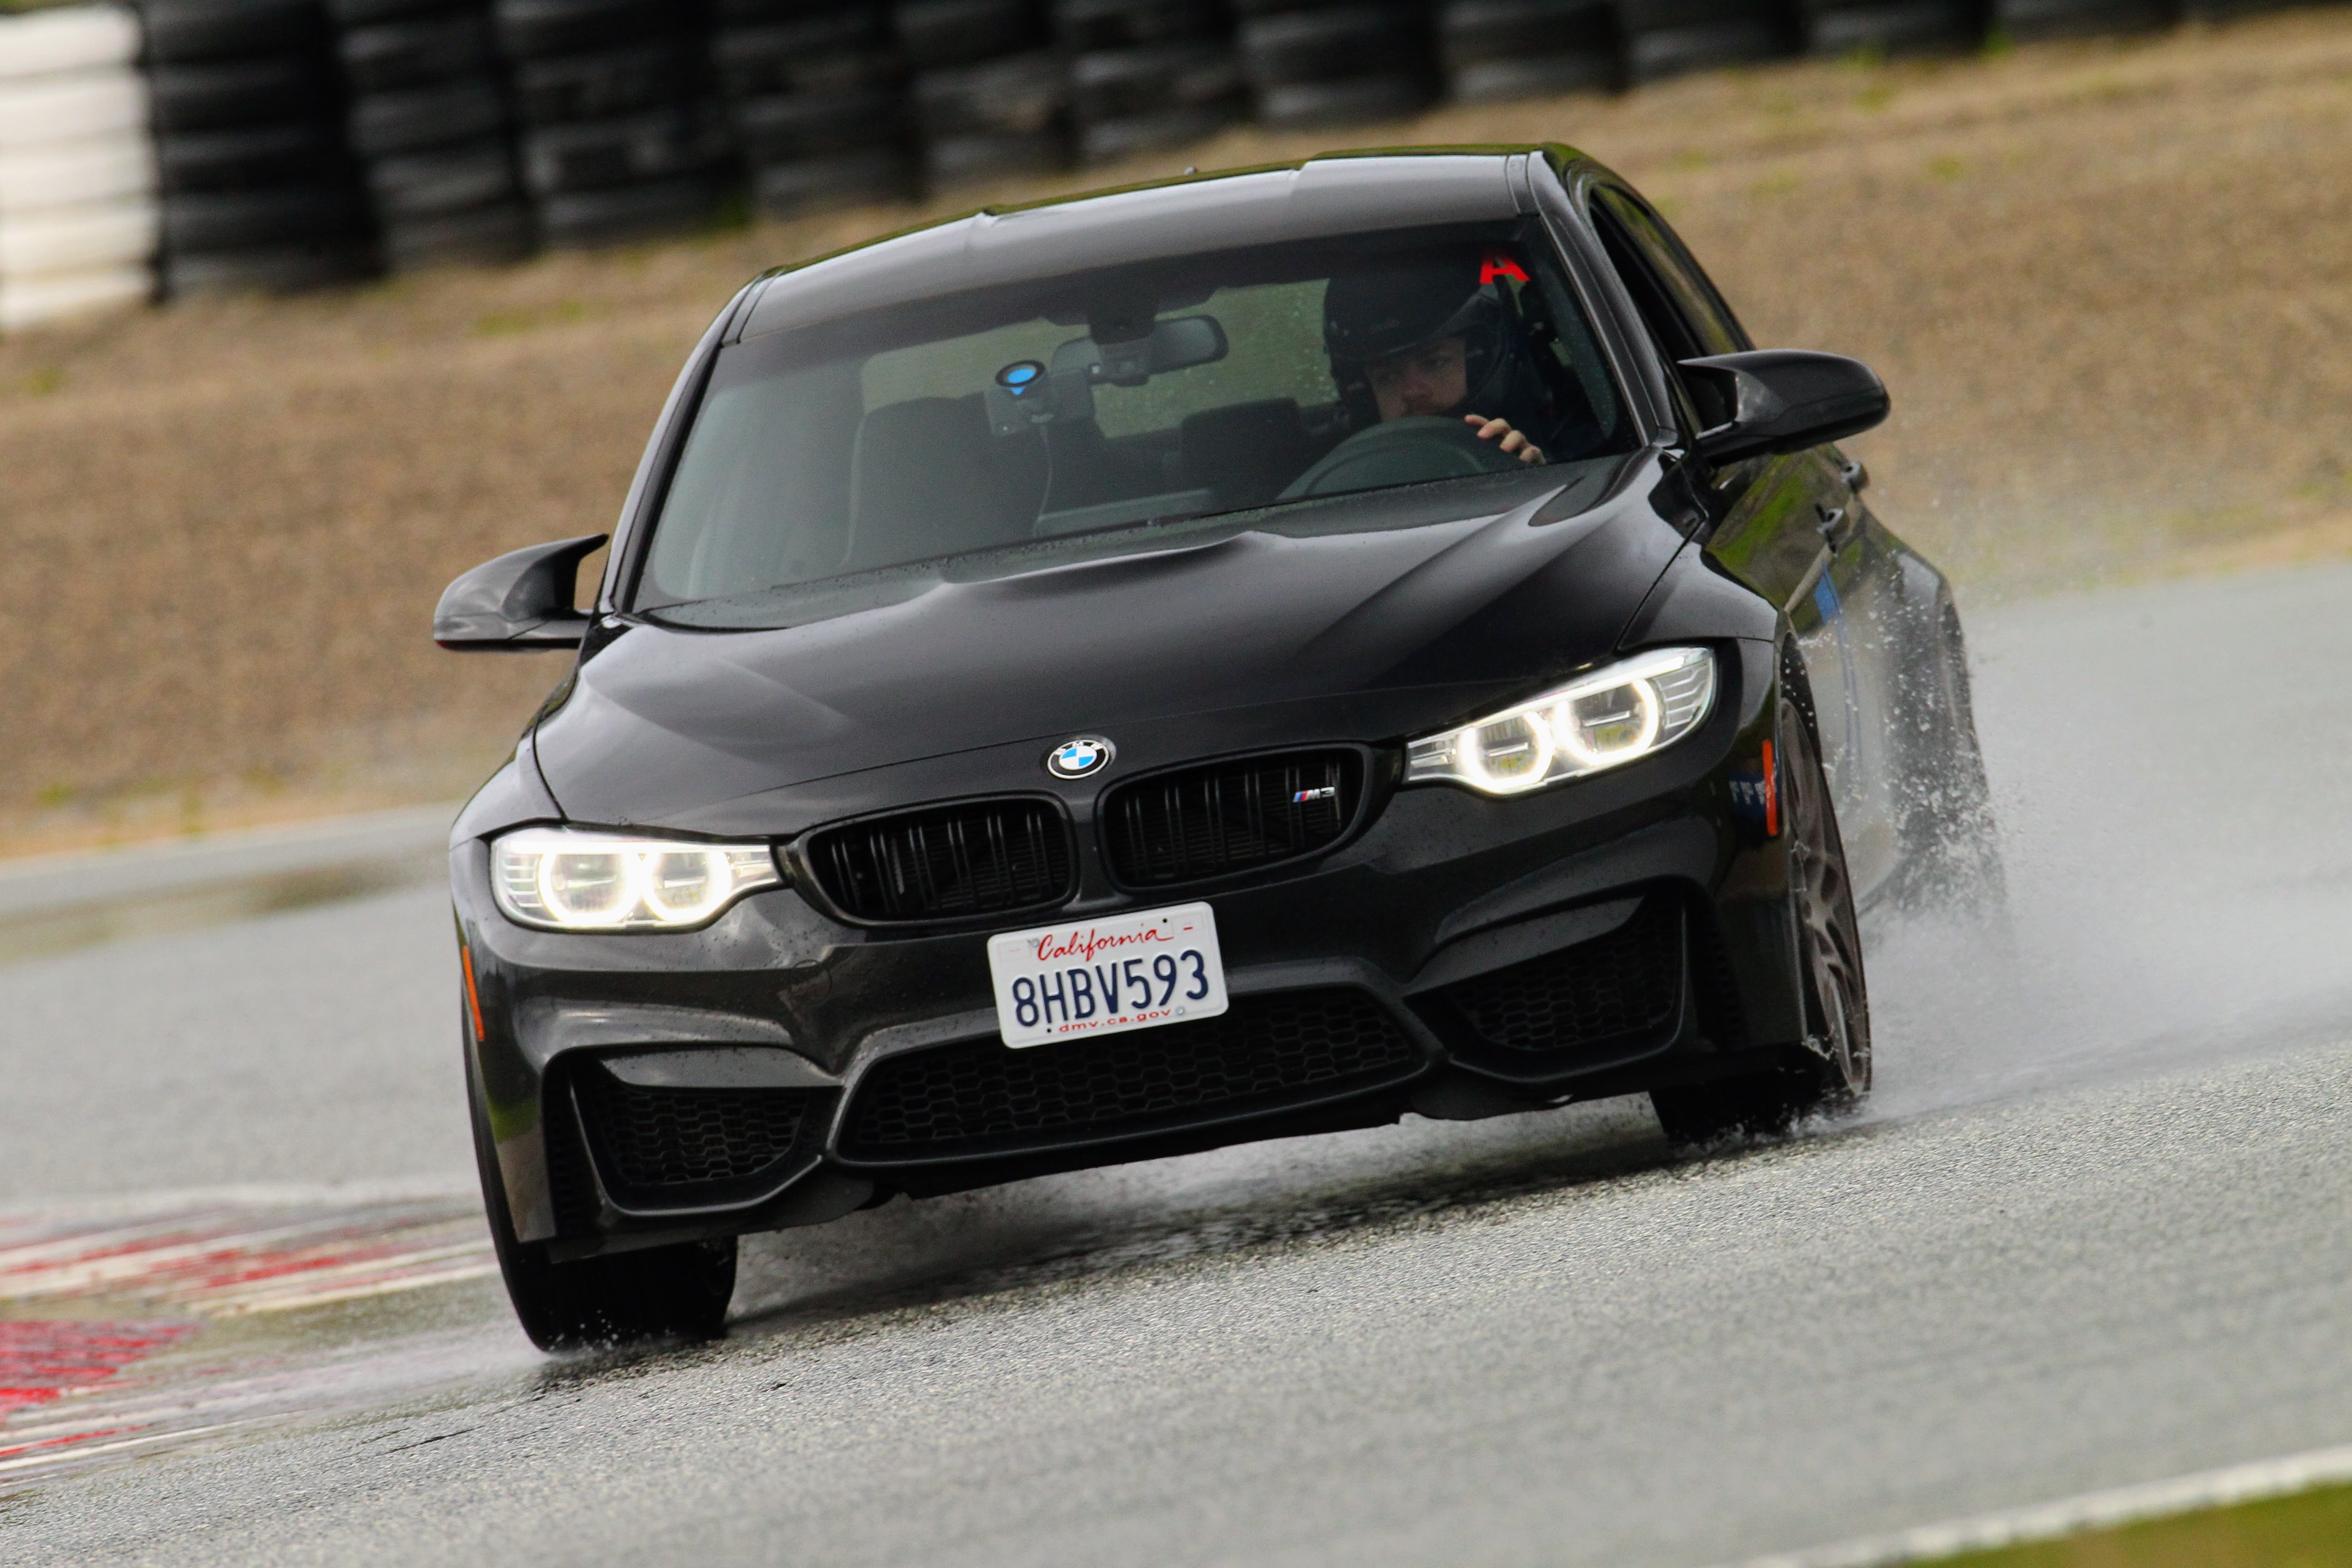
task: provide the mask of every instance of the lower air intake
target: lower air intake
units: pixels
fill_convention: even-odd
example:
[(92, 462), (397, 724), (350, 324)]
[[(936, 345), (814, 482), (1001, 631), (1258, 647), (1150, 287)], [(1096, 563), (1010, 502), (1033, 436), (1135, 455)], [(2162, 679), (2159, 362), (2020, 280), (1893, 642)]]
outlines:
[(1359, 991), (1334, 989), (1235, 1000), (1223, 1016), (1015, 1051), (992, 1039), (962, 1042), (887, 1059), (868, 1075), (849, 1113), (844, 1153), (870, 1161), (934, 1158), (1082, 1142), (1091, 1137), (1184, 1124), (1352, 1086), (1403, 1079), (1420, 1065), (1420, 1053), (1387, 1012)]
[(1683, 973), (1683, 910), (1674, 900), (1654, 896), (1624, 925), (1604, 936), (1446, 987), (1443, 993), (1475, 1035), (1489, 1045), (1509, 1051), (1543, 1052), (1588, 1047), (1654, 1032), (1672, 1023), (1680, 1002)]
[(640, 1194), (696, 1187), (749, 1177), (784, 1159), (797, 1140), (815, 1091), (798, 1089), (737, 1089), (646, 1088), (620, 1083), (604, 1072), (592, 1069), (578, 1076), (579, 1093), (598, 1167), (611, 1185)]

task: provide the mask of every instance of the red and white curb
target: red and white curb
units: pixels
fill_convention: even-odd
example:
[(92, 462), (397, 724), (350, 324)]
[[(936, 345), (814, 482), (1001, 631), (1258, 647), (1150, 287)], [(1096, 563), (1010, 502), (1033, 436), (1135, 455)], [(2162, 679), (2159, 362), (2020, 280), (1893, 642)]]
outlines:
[(256, 1425), (443, 1377), (450, 1344), (463, 1344), (459, 1362), (470, 1362), (486, 1348), (478, 1335), (407, 1342), (389, 1363), (379, 1345), (275, 1357), (239, 1348), (226, 1363), (204, 1359), (203, 1324), (396, 1294), (495, 1275), (497, 1266), (478, 1202), (453, 1193), (353, 1194), (263, 1190), (119, 1200), (55, 1214), (0, 1214), (0, 1484), (124, 1453)]

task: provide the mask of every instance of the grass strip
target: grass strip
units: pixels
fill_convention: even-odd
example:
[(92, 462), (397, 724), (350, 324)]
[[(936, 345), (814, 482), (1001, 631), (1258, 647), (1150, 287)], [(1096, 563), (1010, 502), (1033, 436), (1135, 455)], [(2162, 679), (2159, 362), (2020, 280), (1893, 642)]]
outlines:
[(1996, 1548), (1938, 1560), (1943, 1568), (2352, 1568), (2352, 1485), (2336, 1485), (2282, 1497), (2140, 1521), (2048, 1541)]

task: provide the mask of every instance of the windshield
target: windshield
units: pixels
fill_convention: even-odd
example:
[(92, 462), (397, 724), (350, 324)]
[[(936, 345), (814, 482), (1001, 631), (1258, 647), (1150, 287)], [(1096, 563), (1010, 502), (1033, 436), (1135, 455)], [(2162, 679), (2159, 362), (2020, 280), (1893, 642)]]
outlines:
[(634, 603), (640, 610), (742, 595), (1079, 535), (1160, 538), (1171, 521), (1265, 507), (1263, 526), (1279, 528), (1297, 504), (1337, 495), (1525, 470), (1532, 449), (1548, 467), (1632, 449), (1623, 406), (1581, 311), (1545, 247), (1507, 225), (1363, 236), (1189, 258), (933, 300), (733, 345), (720, 353), (666, 498)]

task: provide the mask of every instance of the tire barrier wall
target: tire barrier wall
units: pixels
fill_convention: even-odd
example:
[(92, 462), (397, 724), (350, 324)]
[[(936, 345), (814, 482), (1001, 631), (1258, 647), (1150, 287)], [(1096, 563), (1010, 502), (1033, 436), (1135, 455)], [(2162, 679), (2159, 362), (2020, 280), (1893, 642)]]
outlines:
[(1966, 49), (1994, 35), (2019, 39), (2133, 31), (2271, 8), (2278, 0), (135, 0), (138, 5), (0, 0), (0, 330), (150, 295), (163, 293), (299, 287), (436, 264), (514, 260), (538, 249), (631, 241), (706, 225), (737, 200), (777, 218), (1172, 148), (1250, 119), (1276, 128), (1334, 127), (1405, 117), (1438, 100), (1481, 102), (1626, 88), (1687, 71), (1791, 56)]
[(20, 16), (0, 15), (0, 331), (152, 297), (159, 226), (157, 177), (145, 79), (134, 66), (141, 48), (138, 21), (130, 10), (111, 4), (82, 5)]
[(162, 192), (162, 278), (163, 294), (294, 289), (366, 276), (377, 260), (373, 220), (345, 133), (345, 95), (328, 16), (320, 0), (142, 0), (146, 69)]

